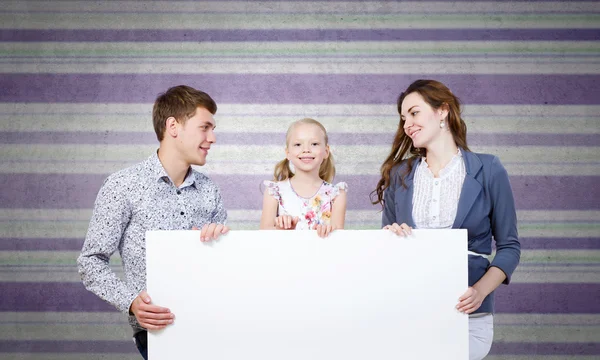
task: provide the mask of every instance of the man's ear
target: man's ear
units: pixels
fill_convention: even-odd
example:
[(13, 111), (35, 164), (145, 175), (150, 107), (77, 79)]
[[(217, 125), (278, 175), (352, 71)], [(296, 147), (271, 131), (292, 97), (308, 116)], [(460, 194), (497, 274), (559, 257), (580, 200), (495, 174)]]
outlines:
[(169, 117), (165, 120), (165, 132), (171, 137), (176, 138), (178, 135), (178, 123), (177, 121), (173, 116)]

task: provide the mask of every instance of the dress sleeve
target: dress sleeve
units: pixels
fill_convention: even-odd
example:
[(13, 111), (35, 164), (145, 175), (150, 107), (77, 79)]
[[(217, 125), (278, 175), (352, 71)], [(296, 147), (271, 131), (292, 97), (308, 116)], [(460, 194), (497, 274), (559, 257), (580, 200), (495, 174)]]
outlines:
[(275, 182), (266, 180), (262, 182), (265, 187), (265, 190), (278, 201), (282, 200), (281, 199), (278, 182)]
[(335, 185), (334, 185), (332, 190), (331, 197), (332, 201), (336, 200), (335, 199), (339, 194), (341, 190), (345, 191), (346, 192), (348, 191), (348, 187), (347, 183), (343, 182), (340, 182)]

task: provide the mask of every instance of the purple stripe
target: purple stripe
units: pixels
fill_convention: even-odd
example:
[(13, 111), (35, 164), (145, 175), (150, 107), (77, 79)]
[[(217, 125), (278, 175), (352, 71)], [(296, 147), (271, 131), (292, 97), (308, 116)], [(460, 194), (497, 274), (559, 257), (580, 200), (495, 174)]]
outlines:
[(547, 250), (555, 250), (568, 249), (581, 250), (583, 249), (596, 250), (600, 249), (600, 237), (582, 238), (543, 238), (527, 237), (525, 238), (520, 238), (521, 249), (525, 250), (534, 249), (538, 250), (542, 249)]
[[(600, 313), (600, 302), (597, 301), (600, 296), (600, 284), (533, 284), (512, 284), (508, 286), (502, 286), (496, 293), (496, 311), (500, 313)], [(0, 311), (15, 311), (19, 312), (28, 311), (44, 312), (49, 311), (70, 311), (91, 312), (98, 311), (103, 312), (116, 311), (111, 306), (105, 303), (78, 283), (60, 283), (10, 282), (8, 283), (0, 283)]]
[(165, 42), (210, 41), (217, 42), (240, 41), (589, 41), (600, 40), (600, 29), (595, 29), (378, 29), (374, 30), (366, 29), (317, 29), (245, 30), (149, 30), (145, 29), (125, 30), (70, 30), (66, 29), (48, 30), (32, 30), (2, 29), (0, 33), (0, 41), (11, 42), (37, 42), (48, 41), (65, 42)]
[(412, 81), (422, 78), (434, 78), (446, 84), (467, 104), (518, 104), (585, 105), (600, 104), (600, 75), (401, 75), (377, 75), (275, 74), (261, 75), (249, 74), (36, 74), (3, 74), (0, 83), (0, 102), (135, 103), (152, 103), (157, 95), (173, 85), (186, 84), (199, 88), (211, 94), (218, 103), (317, 104), (394, 104), (399, 93)]
[(81, 341), (71, 341), (63, 340), (59, 341), (47, 340), (0, 340), (0, 353), (87, 353), (110, 354), (133, 354), (138, 353), (135, 345), (131, 340), (125, 341), (111, 341), (103, 340)]
[[(41, 132), (36, 131), (32, 132), (0, 132), (0, 144), (103, 144), (107, 145), (118, 144), (158, 144), (155, 134), (150, 132), (77, 132), (73, 131)], [(472, 134), (468, 135), (468, 142), (470, 146), (586, 146), (598, 146), (600, 142), (600, 134)], [(250, 143), (261, 145), (283, 145), (285, 141), (285, 133), (249, 133), (245, 132), (231, 133), (223, 133), (217, 132), (217, 143), (221, 145), (241, 145)], [(393, 134), (385, 133), (341, 133), (329, 132), (330, 143), (336, 145), (390, 145), (393, 141)], [(389, 119), (395, 122), (395, 117)]]
[[(12, 190), (0, 192), (0, 204), (5, 208), (26, 208), (89, 209), (93, 207), (96, 195), (106, 176), (99, 174), (0, 174), (0, 188)], [(512, 176), (511, 182), (518, 210), (600, 210), (600, 176)], [(210, 177), (221, 187), (226, 207), (230, 209), (262, 209), (262, 195), (258, 187), (266, 177), (261, 175), (216, 175)], [(352, 195), (348, 197), (348, 210), (366, 209), (377, 209), (369, 202), (369, 194), (374, 188), (379, 178), (376, 176), (364, 175), (337, 177), (335, 181), (347, 181)]]
[[(460, 1), (450, 0), (421, 0), (421, 2), (442, 2), (463, 3), (466, 7), (471, 0), (464, 0)], [(556, 2), (563, 1), (565, 0), (511, 0), (514, 2)], [(364, 2), (364, 0), (320, 0), (320, 2), (332, 3), (339, 2)], [(315, 0), (286, 0), (289, 2), (311, 2)], [(378, 0), (379, 3), (393, 2), (398, 0)], [(583, 2), (600, 2), (600, 0), (577, 0)], [(498, 0), (477, 0), (480, 2), (498, 2)], [(278, 2), (282, 0), (263, 0), (260, 2)], [(180, 0), (180, 2), (191, 2), (197, 2), (197, 0)], [(78, 0), (81, 2), (89, 1), (90, 2), (97, 2), (97, 0)], [(123, 0), (104, 0), (107, 2), (112, 2), (121, 1)], [(156, 2), (163, 1), (165, 0), (146, 0), (150, 2)], [(222, 2), (238, 1), (240, 0), (222, 0)]]
[[(118, 341), (94, 340), (90, 341), (76, 341), (24, 340), (19, 341), (11, 340), (0, 340), (0, 353), (106, 353), (113, 353), (133, 354), (137, 353), (135, 347), (132, 342), (128, 340)], [(494, 342), (489, 355), (600, 355), (600, 343), (549, 343), (543, 342), (529, 343), (507, 342)]]
[[(0, 238), (0, 251), (78, 251), (82, 249), (84, 238), (66, 238), (56, 239), (34, 238)], [(526, 250), (596, 250), (600, 249), (600, 238), (528, 238), (519, 238), (521, 245), (521, 249)], [(380, 220), (376, 215), (371, 221), (376, 222)], [(346, 221), (347, 226), (353, 224)], [(258, 222), (258, 218), (254, 220)]]
[(495, 311), (501, 313), (600, 313), (600, 284), (583, 283), (581, 284), (562, 284), (543, 283), (519, 284), (518, 283), (507, 286), (500, 286), (495, 292)]
[(61, 312), (59, 311), (80, 312), (110, 312), (117, 311), (113, 307), (85, 289), (82, 283), (45, 283), (25, 282), (23, 283), (13, 282), (0, 283), (0, 311), (4, 312), (8, 311)]
[(82, 238), (45, 239), (33, 238), (27, 238), (23, 239), (19, 238), (0, 238), (0, 251), (78, 251), (82, 249), (84, 239)]
[(566, 355), (600, 355), (600, 343), (558, 343), (536, 342), (526, 342), (522, 343), (518, 342), (494, 342), (490, 351), (490, 355)]

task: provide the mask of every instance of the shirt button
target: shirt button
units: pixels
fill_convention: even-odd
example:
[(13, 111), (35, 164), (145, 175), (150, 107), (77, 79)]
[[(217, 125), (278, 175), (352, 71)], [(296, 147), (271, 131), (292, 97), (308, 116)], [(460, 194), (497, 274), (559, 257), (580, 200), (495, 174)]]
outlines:
[(184, 214), (183, 210), (181, 213), (180, 211), (180, 215), (184, 215)]
[(433, 199), (433, 202), (437, 202), (437, 199)]
[(436, 216), (433, 216), (434, 221), (436, 218)]
[(178, 190), (175, 192), (179, 195), (182, 193), (180, 192), (182, 191)]
[(434, 184), (437, 185), (440, 183), (437, 181), (435, 181)]

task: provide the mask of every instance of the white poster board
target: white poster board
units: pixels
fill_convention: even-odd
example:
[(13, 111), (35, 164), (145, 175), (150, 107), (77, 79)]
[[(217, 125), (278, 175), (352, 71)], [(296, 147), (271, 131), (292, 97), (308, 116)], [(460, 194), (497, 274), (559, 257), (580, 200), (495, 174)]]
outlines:
[(361, 231), (337, 230), (325, 239), (319, 238), (314, 231), (232, 231), (213, 243), (200, 243), (198, 231), (156, 231), (147, 233), (147, 289), (155, 304), (170, 308), (175, 315), (174, 324), (159, 332), (149, 332), (149, 359), (302, 360), (468, 359), (468, 316), (455, 310), (458, 299), (467, 288), (467, 230), (414, 230), (410, 237), (404, 239), (384, 230)]

